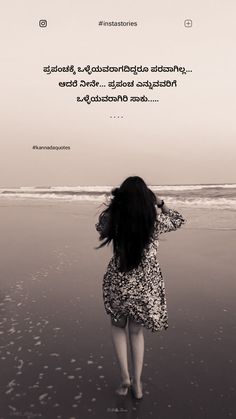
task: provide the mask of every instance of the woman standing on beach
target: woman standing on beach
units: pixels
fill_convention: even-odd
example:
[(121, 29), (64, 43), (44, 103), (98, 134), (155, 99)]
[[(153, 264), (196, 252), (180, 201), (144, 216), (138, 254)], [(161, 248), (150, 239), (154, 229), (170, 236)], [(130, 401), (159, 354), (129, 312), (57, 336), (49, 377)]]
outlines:
[[(137, 176), (131, 176), (126, 179), (119, 188), (115, 188), (111, 191), (112, 197), (110, 204), (100, 214), (96, 228), (100, 235), (99, 240), (103, 241), (97, 249), (109, 244), (112, 240), (113, 246), (113, 256), (110, 261), (103, 279), (103, 295), (105, 310), (111, 317), (112, 338), (121, 374), (121, 384), (115, 392), (120, 395), (126, 395), (130, 387), (133, 395), (137, 400), (143, 397), (141, 378), (144, 353), (144, 346), (143, 327), (155, 332), (168, 328), (168, 318), (164, 283), (157, 256), (158, 239), (159, 234), (174, 230), (180, 227), (185, 221), (180, 213), (167, 207), (163, 200), (159, 199), (147, 186), (143, 179)], [(127, 322), (130, 341), (131, 355), (133, 372), (131, 385), (128, 365), (126, 327)]]

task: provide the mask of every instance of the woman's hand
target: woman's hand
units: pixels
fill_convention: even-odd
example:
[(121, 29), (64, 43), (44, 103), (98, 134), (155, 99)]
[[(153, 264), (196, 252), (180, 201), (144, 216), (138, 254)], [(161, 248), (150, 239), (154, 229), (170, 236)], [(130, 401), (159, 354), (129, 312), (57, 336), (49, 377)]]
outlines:
[(162, 199), (156, 196), (157, 201), (157, 205), (160, 205), (162, 203)]
[[(165, 203), (161, 208), (156, 208), (158, 209), (158, 213), (162, 213), (167, 214), (169, 211), (169, 209)], [(160, 197), (155, 197), (157, 198), (157, 205), (163, 204), (162, 203), (162, 199), (158, 198)]]

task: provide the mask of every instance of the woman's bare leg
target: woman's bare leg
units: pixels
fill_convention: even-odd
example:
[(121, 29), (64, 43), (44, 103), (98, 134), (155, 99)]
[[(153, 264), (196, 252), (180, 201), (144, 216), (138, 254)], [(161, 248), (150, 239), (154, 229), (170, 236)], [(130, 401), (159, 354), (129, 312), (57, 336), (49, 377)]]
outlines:
[(130, 341), (131, 355), (133, 370), (133, 385), (135, 393), (138, 398), (142, 397), (142, 390), (141, 377), (143, 365), (144, 351), (144, 344), (143, 327), (137, 323), (132, 320), (129, 320), (129, 326), (128, 324)]
[(130, 375), (128, 369), (127, 341), (126, 330), (127, 329), (111, 325), (112, 339), (120, 369), (121, 377), (121, 384), (117, 391), (120, 395), (124, 395), (127, 393), (127, 389), (123, 388), (122, 387), (123, 384), (130, 384)]

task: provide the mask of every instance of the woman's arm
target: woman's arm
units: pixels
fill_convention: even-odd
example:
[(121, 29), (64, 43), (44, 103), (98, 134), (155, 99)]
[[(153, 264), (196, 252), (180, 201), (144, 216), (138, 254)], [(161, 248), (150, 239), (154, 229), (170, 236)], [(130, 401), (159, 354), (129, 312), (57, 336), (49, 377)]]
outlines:
[[(157, 231), (159, 234), (176, 230), (186, 223), (186, 220), (178, 211), (168, 208), (166, 204), (164, 204), (158, 211), (160, 210), (161, 212), (157, 214)], [(157, 198), (157, 205), (160, 205), (163, 201), (159, 198)]]

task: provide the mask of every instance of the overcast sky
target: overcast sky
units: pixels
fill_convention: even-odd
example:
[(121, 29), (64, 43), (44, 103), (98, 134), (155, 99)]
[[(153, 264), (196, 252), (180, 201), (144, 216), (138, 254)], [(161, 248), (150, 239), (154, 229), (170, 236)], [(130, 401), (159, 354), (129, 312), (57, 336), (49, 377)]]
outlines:
[[(105, 1), (89, 2), (75, 0), (61, 1), (56, 0), (35, 2), (26, 0), (21, 2), (4, 2), (1, 23), (1, 63), (1, 119), (0, 186), (85, 185), (116, 185), (129, 175), (140, 175), (150, 184), (214, 183), (236, 182), (235, 169), (236, 144), (235, 99), (235, 73), (236, 5), (234, 1), (204, 1), (182, 0), (177, 2), (153, 0), (146, 2), (138, 0)], [(174, 73), (143, 73), (139, 75), (116, 73), (74, 74), (70, 73), (48, 75), (42, 71), (44, 66), (82, 66), (106, 65), (183, 66), (192, 71), (185, 75)], [(104, 85), (111, 81), (177, 80), (177, 87), (153, 89), (129, 87), (117, 89), (105, 87), (87, 88), (59, 87), (58, 82), (74, 80), (95, 80)], [(160, 102), (118, 103), (78, 103), (75, 98), (87, 95), (111, 95), (146, 96)], [(32, 145), (69, 145), (72, 149), (63, 151), (33, 150)], [(99, 20), (137, 22), (137, 26), (98, 26)], [(193, 19), (192, 29), (184, 27), (184, 19)], [(47, 28), (39, 28), (39, 19), (47, 19)]]

